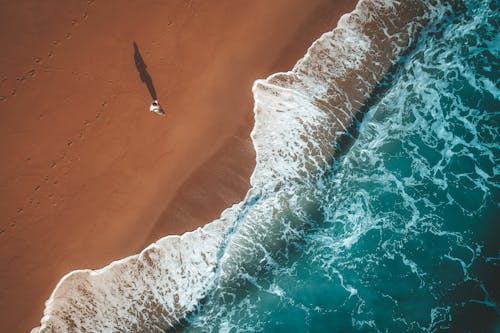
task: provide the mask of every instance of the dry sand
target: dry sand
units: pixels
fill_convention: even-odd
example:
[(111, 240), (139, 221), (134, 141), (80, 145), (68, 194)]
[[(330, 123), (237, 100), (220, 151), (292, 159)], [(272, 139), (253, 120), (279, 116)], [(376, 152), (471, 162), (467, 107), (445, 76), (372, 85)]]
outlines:
[[(355, 0), (301, 0), (133, 1), (56, 1), (19, 0), (0, 2), (0, 157), (0, 332), (26, 332), (39, 322), (45, 301), (60, 278), (68, 271), (79, 268), (98, 268), (112, 261), (137, 252), (151, 242), (165, 235), (191, 230), (217, 217), (225, 207), (241, 200), (248, 188), (255, 157), (249, 136), (253, 123), (251, 85), (255, 79), (290, 69), (319, 34), (334, 27), (340, 15), (353, 9)], [(133, 41), (137, 42), (167, 116), (161, 117), (148, 111), (151, 98), (135, 67)]]

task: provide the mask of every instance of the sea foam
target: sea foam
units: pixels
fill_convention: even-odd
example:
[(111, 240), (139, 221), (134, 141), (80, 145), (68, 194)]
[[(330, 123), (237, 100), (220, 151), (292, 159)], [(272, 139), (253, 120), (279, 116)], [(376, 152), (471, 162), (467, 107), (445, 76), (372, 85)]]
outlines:
[[(265, 80), (257, 80), (253, 86), (255, 121), (252, 137), (257, 157), (256, 167), (251, 178), (252, 187), (243, 201), (224, 211), (220, 218), (196, 230), (180, 236), (168, 236), (150, 245), (139, 254), (114, 262), (100, 270), (76, 270), (63, 277), (48, 300), (41, 323), (33, 332), (162, 332), (173, 327), (193, 312), (218, 283), (235, 283), (232, 277), (244, 270), (256, 269), (254, 263), (262, 258), (281, 240), (294, 235), (286, 224), (277, 226), (274, 207), (286, 205), (286, 192), (298, 190), (289, 184), (301, 184), (320, 173), (341, 150), (345, 142), (354, 139), (364, 107), (379, 83), (409, 47), (415, 43), (421, 29), (451, 10), (451, 1), (389, 0), (361, 0), (354, 11), (343, 16), (334, 30), (326, 33), (313, 43), (305, 55), (290, 72), (273, 74)], [(252, 239), (265, 237), (266, 248), (257, 247)]]

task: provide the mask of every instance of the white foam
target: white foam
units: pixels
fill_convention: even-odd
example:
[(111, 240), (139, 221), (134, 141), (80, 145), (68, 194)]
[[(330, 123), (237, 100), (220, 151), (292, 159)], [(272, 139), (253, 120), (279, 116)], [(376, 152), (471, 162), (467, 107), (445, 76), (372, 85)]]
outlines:
[(223, 213), (221, 218), (194, 231), (186, 233), (181, 236), (168, 236), (150, 245), (139, 254), (116, 261), (99, 270), (76, 270), (64, 276), (58, 284), (46, 304), (45, 315), (41, 321), (41, 328), (32, 332), (74, 332), (91, 330), (100, 332), (135, 331), (161, 332), (173, 326), (188, 313), (194, 310), (198, 302), (205, 294), (211, 281), (215, 280), (214, 273), (219, 249), (227, 232), (241, 207), (237, 204)]
[[(245, 257), (251, 262), (259, 255), (265, 256), (271, 248), (256, 247), (254, 237), (268, 237), (269, 245), (281, 238), (280, 234), (287, 231), (276, 224), (276, 208), (286, 204), (290, 193), (297, 190), (293, 184), (306, 182), (310, 176), (319, 173), (330, 163), (337, 149), (335, 143), (356, 121), (355, 116), (376, 85), (399, 55), (415, 37), (415, 26), (424, 22), (422, 14), (430, 10), (424, 2), (415, 0), (393, 1), (361, 0), (353, 12), (342, 17), (336, 29), (321, 36), (289, 73), (276, 73), (265, 80), (257, 80), (253, 87), (255, 102), (255, 126), (251, 134), (257, 156), (256, 167), (251, 178), (252, 187), (244, 201), (226, 210), (220, 218), (192, 232), (179, 236), (168, 236), (150, 245), (139, 254), (114, 262), (100, 270), (76, 270), (63, 277), (47, 301), (40, 327), (35, 328), (31, 332), (100, 332), (135, 331), (162, 332), (170, 328), (196, 309), (197, 305), (217, 283), (231, 276)], [(414, 11), (414, 15), (402, 13), (405, 8)]]

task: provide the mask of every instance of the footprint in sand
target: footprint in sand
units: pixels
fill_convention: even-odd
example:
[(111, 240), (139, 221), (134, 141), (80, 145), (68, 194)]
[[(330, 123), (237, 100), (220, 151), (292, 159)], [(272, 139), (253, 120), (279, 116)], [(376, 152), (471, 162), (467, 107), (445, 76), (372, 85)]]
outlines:
[[(32, 69), (27, 72), (27, 77), (24, 75), (18, 75), (16, 78), (17, 81), (21, 83), (30, 76), (32, 78), (36, 76), (36, 69)], [(58, 47), (62, 45), (62, 41), (58, 39), (51, 42), (54, 47)], [(33, 57), (33, 61), (38, 65), (40, 65), (43, 59), (39, 57)], [(72, 19), (71, 24), (74, 28), (79, 23), (77, 19)], [(72, 38), (72, 32), (67, 32), (64, 37), (68, 40)], [(54, 56), (54, 50), (50, 50), (47, 54), (50, 59)], [(83, 19), (86, 20), (88, 19), (88, 13), (84, 11), (83, 15)], [(0, 96), (0, 103), (8, 99), (4, 96)], [(90, 0), (87, 2), (89, 6), (90, 5), (94, 4), (95, 0)], [(16, 89), (12, 89), (11, 94), (13, 97), (16, 93)], [(2, 83), (8, 79), (6, 77), (2, 77), (0, 83)]]

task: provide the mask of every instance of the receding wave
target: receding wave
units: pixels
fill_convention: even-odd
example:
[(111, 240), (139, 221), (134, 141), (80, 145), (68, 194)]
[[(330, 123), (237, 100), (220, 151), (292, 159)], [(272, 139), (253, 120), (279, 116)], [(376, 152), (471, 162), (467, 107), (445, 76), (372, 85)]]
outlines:
[[(326, 33), (313, 43), (304, 57), (288, 73), (277, 73), (264, 80), (257, 80), (253, 88), (255, 103), (255, 125), (252, 136), (257, 158), (257, 164), (251, 179), (251, 188), (243, 201), (226, 210), (220, 218), (192, 232), (179, 236), (168, 236), (150, 245), (139, 254), (115, 262), (99, 270), (77, 270), (63, 276), (47, 302), (40, 327), (34, 328), (32, 332), (53, 332), (84, 331), (115, 332), (119, 331), (160, 332), (173, 328), (198, 309), (200, 302), (210, 297), (215, 287), (225, 286), (225, 297), (237, 298), (253, 273), (262, 269), (263, 262), (269, 264), (279, 255), (287, 256), (294, 251), (291, 240), (298, 237), (295, 231), (306, 217), (297, 214), (315, 215), (319, 208), (306, 196), (293, 196), (289, 194), (309, 191), (305, 184), (319, 177), (343, 147), (355, 138), (364, 108), (385, 76), (416, 41), (420, 31), (452, 10), (451, 1), (393, 0), (361, 0), (353, 12), (343, 16), (334, 30)], [(294, 212), (287, 207), (302, 206), (301, 213)]]

